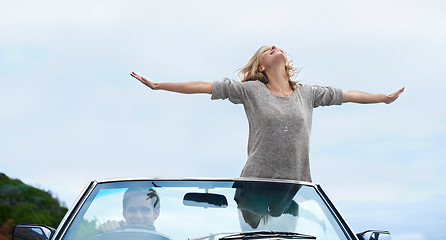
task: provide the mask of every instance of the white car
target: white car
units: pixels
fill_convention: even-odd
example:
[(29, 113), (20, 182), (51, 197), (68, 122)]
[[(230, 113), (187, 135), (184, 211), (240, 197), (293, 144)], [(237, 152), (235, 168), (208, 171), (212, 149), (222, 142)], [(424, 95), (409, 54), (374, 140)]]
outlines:
[(386, 231), (367, 231), (355, 234), (332, 202), (318, 184), (287, 180), (239, 178), (208, 179), (192, 178), (173, 179), (151, 178), (141, 178), (139, 179), (125, 179), (101, 181), (92, 181), (86, 188), (61, 222), (57, 230), (45, 226), (21, 224), (14, 227), (13, 240), (35, 239), (68, 240), (193, 240), (282, 239), (354, 240), (390, 239), (390, 234)]

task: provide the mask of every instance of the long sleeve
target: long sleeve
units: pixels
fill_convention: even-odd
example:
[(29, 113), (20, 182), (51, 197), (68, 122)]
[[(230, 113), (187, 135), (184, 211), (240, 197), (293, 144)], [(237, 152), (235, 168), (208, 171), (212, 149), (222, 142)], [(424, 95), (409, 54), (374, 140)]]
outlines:
[(343, 94), (341, 90), (339, 89), (334, 88), (330, 87), (312, 86), (313, 103), (313, 107), (315, 108), (320, 106), (341, 105), (343, 101)]
[(226, 78), (221, 81), (218, 81), (214, 82), (213, 86), (211, 99), (213, 100), (222, 99), (222, 100), (227, 99), (233, 103), (238, 104), (239, 104), (243, 103), (246, 98), (246, 89), (244, 88), (242, 83), (238, 81), (233, 81), (229, 79)]

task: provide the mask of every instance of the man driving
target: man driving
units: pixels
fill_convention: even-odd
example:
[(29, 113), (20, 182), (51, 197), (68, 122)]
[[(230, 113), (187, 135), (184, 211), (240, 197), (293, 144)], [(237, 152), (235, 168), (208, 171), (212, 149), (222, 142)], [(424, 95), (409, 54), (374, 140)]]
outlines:
[(154, 189), (134, 188), (128, 188), (124, 194), (123, 201), (123, 211), (122, 213), (125, 220), (119, 221), (113, 220), (109, 220), (103, 224), (99, 228), (99, 233), (109, 232), (124, 228), (134, 227), (141, 228), (141, 227), (152, 230), (156, 230), (154, 224), (154, 222), (158, 217), (160, 213), (160, 199), (158, 194)]

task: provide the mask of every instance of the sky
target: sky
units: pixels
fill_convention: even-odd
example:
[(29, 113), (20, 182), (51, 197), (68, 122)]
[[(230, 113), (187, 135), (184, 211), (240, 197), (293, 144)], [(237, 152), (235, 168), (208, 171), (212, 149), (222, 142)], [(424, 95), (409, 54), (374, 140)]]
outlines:
[(238, 81), (237, 70), (244, 65), (261, 45), (274, 45), (283, 48), (301, 71), (295, 80), (306, 84), (337, 87), (341, 89), (390, 94), (403, 86), (407, 89), (394, 104), (361, 105), (349, 103), (341, 106), (323, 107), (314, 110), (310, 152), (311, 171), (314, 183), (319, 183), (333, 200), (356, 233), (369, 229), (389, 230), (394, 240), (442, 239), (446, 237), (446, 188), (445, 161), (446, 111), (443, 104), (446, 75), (443, 65), (446, 61), (446, 2), (438, 0), (380, 0), (368, 1), (346, 0), (294, 0), (226, 0), (204, 1), (98, 0), (56, 1), (0, 0), (0, 172), (34, 186), (50, 191), (70, 208), (89, 181), (125, 177), (238, 177), (246, 159), (248, 126), (243, 106), (220, 100), (212, 102), (209, 95), (187, 95), (151, 90), (129, 76), (132, 70), (156, 82), (217, 81), (227, 77)]

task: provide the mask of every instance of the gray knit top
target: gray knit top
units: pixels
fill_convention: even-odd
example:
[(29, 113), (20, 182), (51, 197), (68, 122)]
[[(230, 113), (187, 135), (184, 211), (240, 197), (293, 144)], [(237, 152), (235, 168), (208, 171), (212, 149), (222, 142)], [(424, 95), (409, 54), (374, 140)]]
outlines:
[(281, 97), (274, 95), (261, 81), (252, 81), (242, 82), (225, 79), (213, 83), (212, 95), (211, 99), (226, 99), (236, 104), (243, 104), (249, 123), (248, 158), (241, 174), (242, 177), (254, 177), (298, 180), (311, 182), (309, 159), (309, 146), (313, 109), (319, 106), (342, 105), (343, 95), (341, 90), (329, 87), (312, 86), (299, 83), (291, 96)]

